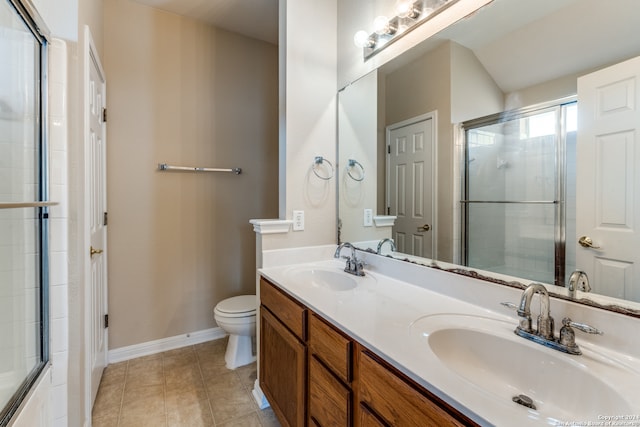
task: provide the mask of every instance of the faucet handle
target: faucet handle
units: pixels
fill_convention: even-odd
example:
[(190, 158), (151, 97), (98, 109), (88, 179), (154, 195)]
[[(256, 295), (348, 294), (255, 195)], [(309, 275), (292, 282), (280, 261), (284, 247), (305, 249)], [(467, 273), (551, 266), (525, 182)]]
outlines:
[(501, 302), (500, 304), (510, 309), (516, 310), (520, 319), (519, 322), (519, 328), (528, 333), (533, 333), (532, 323), (532, 319), (530, 315), (526, 315), (521, 314), (517, 305), (511, 302)]
[(509, 302), (501, 302), (500, 304), (510, 309), (517, 310), (518, 308), (518, 307), (515, 303)]
[(562, 320), (563, 326), (569, 326), (582, 331), (583, 332), (587, 333), (600, 335), (604, 335), (604, 332), (598, 329), (587, 324), (575, 322), (573, 322), (570, 318), (566, 317)]

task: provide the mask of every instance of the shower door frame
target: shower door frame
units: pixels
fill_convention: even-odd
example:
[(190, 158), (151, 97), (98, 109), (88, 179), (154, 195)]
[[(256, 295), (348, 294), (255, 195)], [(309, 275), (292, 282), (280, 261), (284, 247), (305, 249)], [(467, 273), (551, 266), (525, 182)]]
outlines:
[[(554, 204), (554, 276), (553, 285), (565, 287), (566, 265), (566, 106), (577, 103), (577, 96), (571, 96), (556, 100), (494, 114), (471, 120), (461, 123), (464, 134), (463, 158), (461, 160), (461, 217), (461, 239), (463, 243), (460, 248), (461, 265), (468, 266), (469, 258), (468, 248), (469, 244), (469, 205), (484, 203), (548, 205)], [(470, 200), (469, 195), (469, 177), (467, 165), (470, 161), (468, 139), (468, 131), (490, 125), (498, 124), (529, 117), (542, 113), (556, 110), (556, 144), (554, 164), (555, 174), (555, 195), (554, 200), (537, 200), (525, 201), (519, 200), (503, 201)]]
[(0, 407), (0, 426), (10, 424), (37, 383), (50, 360), (50, 304), (49, 281), (49, 241), (50, 229), (49, 225), (50, 206), (56, 204), (49, 201), (49, 171), (48, 120), (48, 52), (50, 33), (47, 26), (30, 1), (22, 0), (6, 0), (8, 5), (15, 13), (15, 17), (20, 20), (33, 37), (34, 45), (38, 47), (34, 54), (36, 77), (33, 88), (36, 95), (35, 108), (35, 148), (37, 152), (33, 165), (37, 176), (36, 191), (38, 200), (22, 200), (11, 207), (12, 203), (0, 203), (0, 209), (14, 209), (35, 208), (34, 224), (36, 224), (35, 245), (37, 255), (35, 277), (37, 288), (33, 309), (39, 326), (35, 344), (34, 366), (24, 377), (11, 398)]

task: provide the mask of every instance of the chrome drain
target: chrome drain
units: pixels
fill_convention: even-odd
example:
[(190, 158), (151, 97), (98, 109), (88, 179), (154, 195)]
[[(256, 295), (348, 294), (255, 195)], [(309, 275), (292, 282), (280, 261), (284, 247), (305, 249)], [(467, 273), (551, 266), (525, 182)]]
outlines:
[(514, 396), (512, 399), (514, 402), (526, 407), (536, 410), (536, 406), (534, 405), (533, 401), (530, 397), (523, 394), (519, 394), (521, 395)]

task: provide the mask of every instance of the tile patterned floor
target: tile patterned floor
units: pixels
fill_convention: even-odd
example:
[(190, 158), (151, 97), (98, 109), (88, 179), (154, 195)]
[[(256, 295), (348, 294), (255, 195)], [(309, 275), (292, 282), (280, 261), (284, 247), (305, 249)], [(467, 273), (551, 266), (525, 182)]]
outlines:
[(146, 426), (161, 427), (198, 427), (202, 426), (247, 427), (280, 427), (278, 421), (270, 408), (260, 411), (251, 394), (256, 375), (256, 363), (233, 370), (225, 368), (224, 355), (227, 339), (221, 339), (110, 365), (105, 369), (93, 410), (92, 423), (94, 427), (142, 427)]

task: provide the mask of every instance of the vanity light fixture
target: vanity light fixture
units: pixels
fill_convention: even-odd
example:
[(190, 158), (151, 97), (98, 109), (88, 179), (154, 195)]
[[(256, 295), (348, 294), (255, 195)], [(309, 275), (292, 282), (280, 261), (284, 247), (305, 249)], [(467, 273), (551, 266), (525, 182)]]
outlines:
[(457, 2), (459, 0), (397, 0), (395, 4), (395, 11), (397, 15), (391, 18), (384, 16), (379, 16), (373, 21), (372, 32), (361, 30), (356, 33), (354, 37), (354, 44), (358, 47), (363, 49), (364, 60), (368, 59), (380, 51), (386, 46), (420, 24), (426, 21), (445, 9), (449, 6)]
[(385, 16), (378, 16), (373, 23), (374, 31), (378, 36), (391, 35), (395, 34), (398, 28), (397, 26), (398, 22), (397, 17), (392, 21)]
[(419, 16), (421, 11), (420, 8), (416, 7), (416, 3), (415, 0), (397, 0), (395, 6), (396, 12), (400, 18), (408, 18), (415, 19)]

